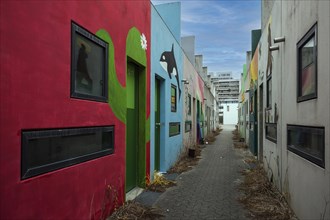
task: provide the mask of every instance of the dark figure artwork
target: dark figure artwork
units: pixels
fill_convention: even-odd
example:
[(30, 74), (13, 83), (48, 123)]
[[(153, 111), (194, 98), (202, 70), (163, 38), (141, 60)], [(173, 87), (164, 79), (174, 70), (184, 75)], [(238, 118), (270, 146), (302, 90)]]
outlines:
[(86, 89), (90, 91), (92, 90), (92, 84), (93, 86), (92, 80), (89, 75), (87, 65), (86, 58), (87, 60), (88, 56), (86, 52), (86, 47), (82, 42), (80, 47), (77, 61), (77, 72), (76, 76), (77, 86), (78, 88), (82, 88)]
[(272, 74), (272, 56), (271, 52), (269, 48), (270, 48), (272, 44), (271, 39), (271, 28), (269, 23), (268, 28), (268, 54), (267, 65), (266, 72), (267, 76), (273, 75)]
[(179, 100), (181, 96), (180, 82), (176, 61), (174, 55), (174, 48), (173, 50), (174, 45), (172, 43), (172, 50), (163, 52), (160, 58), (160, 63), (163, 68), (169, 75), (170, 79), (172, 78), (172, 73), (176, 78), (179, 91)]

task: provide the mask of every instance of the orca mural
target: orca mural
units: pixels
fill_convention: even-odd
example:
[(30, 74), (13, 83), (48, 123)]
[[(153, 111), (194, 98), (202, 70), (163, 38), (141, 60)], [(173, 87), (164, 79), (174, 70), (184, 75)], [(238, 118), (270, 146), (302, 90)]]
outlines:
[(162, 53), (160, 59), (160, 63), (163, 68), (169, 75), (170, 79), (172, 79), (172, 74), (176, 77), (179, 93), (179, 99), (180, 101), (181, 93), (180, 83), (179, 76), (177, 66), (174, 54), (174, 44), (172, 44), (172, 48), (171, 51), (166, 51)]

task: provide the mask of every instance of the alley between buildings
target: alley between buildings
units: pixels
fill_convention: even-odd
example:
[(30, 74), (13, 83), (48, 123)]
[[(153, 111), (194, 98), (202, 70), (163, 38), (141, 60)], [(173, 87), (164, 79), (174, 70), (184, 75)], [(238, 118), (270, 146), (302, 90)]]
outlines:
[(194, 169), (180, 175), (176, 178), (177, 186), (170, 188), (158, 198), (154, 205), (164, 210), (167, 219), (245, 219), (245, 212), (242, 206), (237, 200), (239, 193), (237, 187), (242, 178), (239, 172), (246, 166), (243, 161), (239, 151), (233, 148), (232, 132), (235, 128), (234, 125), (224, 125), (221, 134), (217, 136), (216, 141), (210, 145), (206, 145), (202, 152), (202, 158)]

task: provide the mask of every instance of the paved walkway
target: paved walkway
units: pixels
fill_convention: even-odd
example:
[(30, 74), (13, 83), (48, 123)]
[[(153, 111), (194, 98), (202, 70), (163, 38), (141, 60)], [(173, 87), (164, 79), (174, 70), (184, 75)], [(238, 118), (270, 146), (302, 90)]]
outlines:
[(233, 126), (222, 126), (223, 130), (212, 145), (207, 145), (202, 152), (202, 158), (197, 166), (192, 170), (182, 174), (177, 177), (178, 186), (170, 188), (157, 199), (155, 205), (165, 210), (166, 219), (217, 219), (246, 219), (244, 216), (244, 210), (237, 200), (239, 193), (236, 187), (239, 182), (243, 178), (239, 172), (245, 165), (239, 152), (232, 147), (232, 131), (236, 128)]

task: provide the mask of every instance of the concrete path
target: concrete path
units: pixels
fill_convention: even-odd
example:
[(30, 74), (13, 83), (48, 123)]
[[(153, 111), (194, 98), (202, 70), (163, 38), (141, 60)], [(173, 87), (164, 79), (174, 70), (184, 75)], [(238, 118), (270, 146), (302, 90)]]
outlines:
[(177, 177), (178, 186), (169, 189), (159, 197), (154, 205), (159, 207), (165, 210), (166, 219), (199, 219), (227, 219), (246, 219), (243, 208), (237, 200), (239, 193), (237, 189), (237, 185), (243, 178), (239, 172), (244, 167), (246, 167), (238, 150), (233, 149), (232, 142), (232, 131), (236, 128), (233, 126), (222, 126), (223, 130), (212, 145), (207, 145), (202, 152), (202, 158), (197, 166), (192, 170), (182, 174)]

